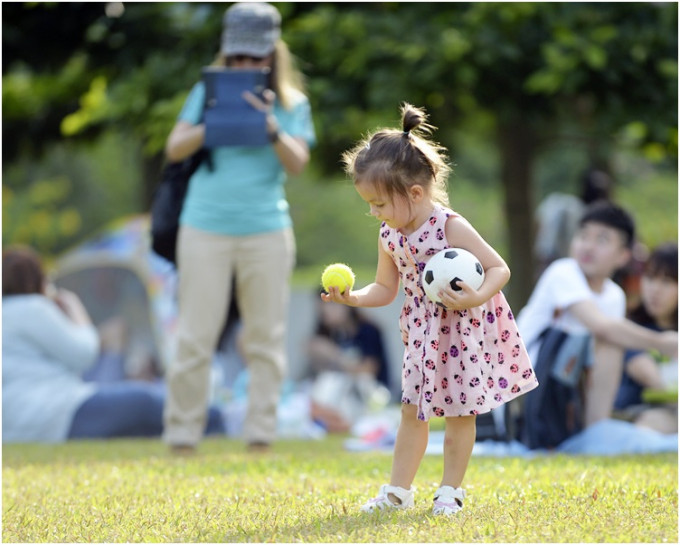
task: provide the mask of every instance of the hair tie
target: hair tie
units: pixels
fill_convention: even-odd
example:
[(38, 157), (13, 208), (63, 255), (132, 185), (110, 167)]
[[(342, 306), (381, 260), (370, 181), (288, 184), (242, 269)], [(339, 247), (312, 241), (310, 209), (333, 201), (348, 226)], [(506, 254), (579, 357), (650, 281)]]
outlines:
[(410, 130), (404, 130), (402, 134), (403, 137), (409, 137), (410, 133)]

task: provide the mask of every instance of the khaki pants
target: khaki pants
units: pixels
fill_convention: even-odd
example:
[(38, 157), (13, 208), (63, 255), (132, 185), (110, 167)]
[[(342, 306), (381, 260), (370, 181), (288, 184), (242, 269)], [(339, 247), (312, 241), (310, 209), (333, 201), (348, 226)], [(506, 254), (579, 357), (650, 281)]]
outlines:
[(180, 230), (178, 242), (179, 300), (178, 340), (176, 359), (170, 367), (167, 378), (168, 393), (164, 413), (164, 441), (172, 445), (196, 445), (203, 435), (210, 392), (210, 376), (213, 354), (225, 321), (231, 296), (232, 278), (236, 274), (236, 296), (242, 322), (242, 345), (249, 374), (249, 404), (244, 429), (245, 441), (250, 442), (271, 442), (276, 438), (277, 410), (281, 385), (286, 369), (286, 325), (290, 293), (289, 282), (295, 259), (295, 243), (292, 229), (238, 237), (215, 234), (184, 226)]

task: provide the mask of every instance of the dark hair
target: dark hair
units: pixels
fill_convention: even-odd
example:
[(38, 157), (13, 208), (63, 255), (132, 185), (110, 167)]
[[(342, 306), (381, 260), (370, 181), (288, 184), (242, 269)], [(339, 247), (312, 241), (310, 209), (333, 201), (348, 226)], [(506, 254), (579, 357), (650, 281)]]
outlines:
[[(647, 260), (644, 266), (643, 272), (643, 276), (655, 278), (663, 277), (673, 279), (677, 284), (678, 278), (678, 247), (677, 242), (667, 242), (656, 247)], [(644, 304), (640, 303), (636, 308), (631, 311), (629, 316), (633, 321), (643, 324), (650, 324), (656, 321), (647, 311)], [(677, 318), (678, 309), (676, 308), (674, 314), (674, 330), (678, 329)]]
[(45, 277), (39, 255), (33, 249), (23, 246), (14, 246), (4, 250), (2, 256), (2, 293), (3, 297), (9, 295), (30, 294), (43, 293)]
[(644, 266), (643, 275), (650, 277), (668, 277), (678, 282), (678, 247), (677, 242), (668, 242), (658, 245), (650, 255)]
[(613, 184), (611, 178), (607, 172), (596, 168), (589, 168), (582, 177), (582, 187), (581, 200), (587, 205), (599, 200), (610, 200), (611, 189)]
[(635, 224), (633, 218), (629, 213), (619, 206), (607, 201), (598, 201), (588, 206), (580, 220), (579, 227), (583, 227), (587, 223), (598, 223), (612, 228), (617, 230), (623, 235), (625, 246), (631, 249), (635, 235)]
[(407, 103), (403, 103), (401, 109), (402, 129), (381, 129), (364, 139), (351, 150), (344, 153), (342, 157), (346, 173), (354, 178), (355, 183), (368, 179), (375, 184), (378, 192), (392, 199), (395, 194), (406, 197), (411, 186), (418, 184), (429, 190), (433, 200), (448, 206), (448, 196), (446, 184), (450, 170), (444, 148), (426, 137), (435, 129), (427, 123), (427, 115), (423, 109), (417, 108)]

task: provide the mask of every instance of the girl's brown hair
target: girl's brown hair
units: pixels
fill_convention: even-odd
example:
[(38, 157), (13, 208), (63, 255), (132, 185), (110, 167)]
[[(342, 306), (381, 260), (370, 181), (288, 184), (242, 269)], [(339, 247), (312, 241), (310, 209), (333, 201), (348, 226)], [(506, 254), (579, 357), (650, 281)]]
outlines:
[(407, 197), (409, 188), (414, 185), (420, 185), (428, 191), (433, 201), (448, 207), (447, 179), (450, 171), (445, 149), (427, 137), (435, 130), (427, 121), (427, 115), (423, 109), (405, 103), (401, 105), (402, 130), (392, 129), (381, 129), (370, 135), (358, 144), (351, 150), (344, 153), (342, 159), (347, 174), (353, 177), (356, 184), (366, 179), (375, 184), (377, 190), (391, 199), (396, 195)]
[(2, 293), (3, 297), (9, 295), (32, 294), (43, 293), (44, 289), (45, 277), (40, 258), (36, 252), (30, 248), (22, 246), (14, 246), (4, 250), (2, 254)]
[[(303, 74), (297, 69), (295, 60), (284, 40), (278, 39), (275, 45), (271, 70), (269, 77), (269, 86), (275, 93), (284, 109), (289, 110), (295, 105), (296, 99), (299, 94), (305, 94), (305, 86)], [(219, 52), (211, 66), (227, 67), (227, 56)]]

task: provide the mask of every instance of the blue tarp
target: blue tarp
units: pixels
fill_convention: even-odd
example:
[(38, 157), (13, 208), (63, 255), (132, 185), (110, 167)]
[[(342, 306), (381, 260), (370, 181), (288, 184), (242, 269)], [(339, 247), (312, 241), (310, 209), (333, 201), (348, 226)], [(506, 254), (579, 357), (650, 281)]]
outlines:
[[(607, 419), (596, 423), (565, 441), (553, 451), (533, 450), (518, 442), (481, 441), (476, 443), (473, 449), (473, 456), (516, 457), (533, 457), (539, 455), (564, 454), (609, 456), (627, 454), (647, 454), (678, 451), (678, 434), (667, 435), (626, 422), (612, 419)], [(397, 430), (387, 428), (384, 421), (374, 430), (364, 428), (361, 436), (348, 439), (345, 443), (345, 449), (353, 451), (377, 451), (392, 452)], [(430, 433), (426, 454), (443, 454), (444, 431), (434, 431)]]

